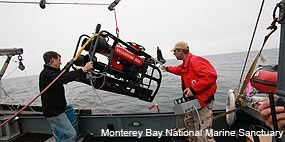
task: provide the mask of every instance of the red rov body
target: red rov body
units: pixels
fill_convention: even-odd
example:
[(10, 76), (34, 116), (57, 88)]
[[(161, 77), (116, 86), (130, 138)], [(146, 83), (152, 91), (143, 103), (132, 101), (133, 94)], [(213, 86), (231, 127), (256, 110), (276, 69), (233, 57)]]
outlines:
[(114, 55), (112, 61), (112, 66), (117, 69), (122, 70), (123, 70), (124, 66), (122, 63), (123, 62), (127, 64), (129, 64), (134, 65), (139, 67), (143, 65), (143, 59), (137, 55), (129, 51), (123, 47), (121, 45), (117, 44), (114, 50)]

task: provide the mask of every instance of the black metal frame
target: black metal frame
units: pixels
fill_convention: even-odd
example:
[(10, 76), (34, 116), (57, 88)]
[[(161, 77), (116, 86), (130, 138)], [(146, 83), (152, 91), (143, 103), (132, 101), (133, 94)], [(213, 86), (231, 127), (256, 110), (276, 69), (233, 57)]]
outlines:
[[(156, 59), (151, 56), (143, 51), (138, 50), (132, 47), (130, 43), (125, 42), (119, 38), (109, 32), (104, 30), (99, 32), (100, 28), (98, 25), (95, 32), (99, 34), (91, 41), (91, 47), (89, 52), (91, 60), (96, 57), (96, 49), (99, 44), (99, 36), (111, 38), (113, 42), (110, 49), (110, 55), (108, 59), (108, 64), (103, 63), (99, 62), (94, 63), (93, 80), (92, 80), (95, 88), (107, 91), (125, 95), (138, 98), (148, 102), (152, 102), (156, 95), (160, 87), (162, 77), (160, 69), (155, 65)], [(144, 63), (140, 68), (140, 72), (138, 72), (138, 76), (134, 76), (133, 74), (129, 74), (125, 72), (112, 67), (111, 63), (115, 47), (118, 43), (122, 44), (129, 51), (139, 56), (144, 56)], [(91, 38), (86, 35), (80, 35), (74, 54), (75, 56), (81, 41), (83, 37)], [(82, 78), (77, 81), (91, 85), (90, 81)], [(98, 78), (98, 73), (104, 73), (108, 73), (104, 77)], [(158, 77), (154, 77), (154, 73), (158, 73)], [(114, 77), (114, 75), (115, 74), (118, 76)], [(94, 41), (95, 39), (95, 43), (93, 46)], [(153, 87), (154, 85), (155, 82), (155, 87)]]
[(279, 22), (281, 25), (280, 42), (279, 52), (278, 69), (278, 73), (277, 90), (277, 94), (285, 100), (285, 16), (285, 10), (284, 6), (285, 4), (285, 0), (282, 0), (281, 5), (279, 9), (279, 17), (280, 21)]

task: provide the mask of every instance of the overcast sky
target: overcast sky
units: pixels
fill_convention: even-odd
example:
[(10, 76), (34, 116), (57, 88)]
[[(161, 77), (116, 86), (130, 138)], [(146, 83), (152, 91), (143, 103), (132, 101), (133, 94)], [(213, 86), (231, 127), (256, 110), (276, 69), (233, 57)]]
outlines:
[[(166, 59), (174, 59), (173, 54), (169, 51), (177, 41), (183, 40), (189, 43), (191, 52), (198, 55), (206, 55), (245, 51), (247, 51), (262, 0), (121, 0), (116, 9), (120, 34), (120, 38), (125, 41), (130, 41), (138, 43), (142, 45), (146, 48), (146, 52), (155, 56), (156, 46), (160, 47)], [(45, 9), (41, 9), (38, 5), (4, 4), (0, 4), (0, 48), (5, 47), (22, 47), (24, 50), (23, 59), (26, 66), (26, 73), (16, 70), (10, 77), (30, 75), (37, 75), (43, 69), (43, 62), (42, 57), (43, 53), (49, 50), (54, 50), (62, 55), (62, 61), (63, 65), (72, 58), (77, 41), (81, 34), (91, 35), (93, 33), (97, 23), (102, 24), (102, 30), (106, 30), (115, 34), (115, 26), (114, 13), (109, 11), (107, 6), (95, 6), (47, 5)], [(253, 45), (253, 49), (258, 50), (262, 43), (263, 36), (267, 33), (266, 29), (270, 24), (272, 20), (272, 15), (274, 7), (279, 0), (266, 0), (256, 35), (256, 39)], [(279, 30), (271, 38), (267, 44), (266, 49), (279, 47)], [(46, 0), (49, 2), (79, 2), (110, 3), (114, 0), (81, 0), (75, 1), (65, 0)], [(6, 73), (7, 74), (16, 68), (16, 64), (12, 62)], [(40, 0), (28, 0), (37, 2)], [(5, 57), (0, 59), (4, 61)]]

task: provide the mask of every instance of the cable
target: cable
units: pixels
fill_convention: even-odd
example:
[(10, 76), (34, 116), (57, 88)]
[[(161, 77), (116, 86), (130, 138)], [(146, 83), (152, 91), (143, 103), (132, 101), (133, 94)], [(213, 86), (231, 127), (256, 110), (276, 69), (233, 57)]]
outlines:
[(255, 35), (256, 31), (259, 21), (263, 7), (264, 3), (264, 0), (263, 0), (261, 5), (257, 20), (255, 26), (252, 37), (250, 43), (246, 58), (243, 68), (242, 73), (240, 77), (240, 79), (238, 87), (238, 92), (240, 91), (240, 87), (242, 80), (242, 79), (245, 69), (248, 59), (249, 55), (252, 45)]
[(5, 79), (13, 73), (19, 68), (17, 67), (15, 67), (11, 72), (6, 75), (3, 79)]
[(118, 26), (116, 12), (114, 8), (115, 23), (116, 25), (116, 32), (118, 39), (119, 37), (119, 27)]
[[(89, 79), (89, 80), (93, 90), (95, 94), (99, 99), (104, 109), (107, 116), (112, 116), (112, 111), (110, 110), (109, 109), (110, 113), (109, 115), (108, 112), (108, 111), (100, 95), (96, 90), (93, 83), (92, 78), (91, 76)], [(104, 85), (104, 82), (103, 83)]]
[[(10, 63), (12, 61), (16, 63), (19, 63), (19, 61), (10, 59)], [(7, 59), (9, 57), (1, 56), (2, 57), (5, 59)]]
[[(99, 90), (104, 86), (106, 79), (106, 74), (108, 73), (104, 72), (102, 73), (98, 73), (94, 71), (92, 73), (97, 75), (101, 75), (99, 76), (93, 77), (91, 78), (95, 79), (96, 82), (96, 79), (103, 77), (104, 77), (103, 80), (102, 85), (98, 88)], [(89, 80), (91, 84), (91, 81), (92, 81), (93, 84), (93, 82), (94, 81), (90, 80)], [(90, 78), (92, 76), (91, 74)], [(93, 86), (94, 85), (92, 85), (92, 86)]]
[[(6, 99), (8, 96), (10, 99), (13, 100), (13, 98), (12, 97), (8, 95), (8, 94), (4, 88), (2, 81), (0, 80), (0, 90), (1, 90), (0, 99)], [(5, 96), (2, 98), (2, 96), (1, 95), (3, 94)], [(3, 93), (4, 93), (4, 94)]]
[[(74, 3), (58, 2), (47, 2), (44, 4), (51, 4), (66, 5), (108, 5), (110, 4), (100, 3)], [(16, 4), (40, 4), (40, 2), (24, 1), (0, 1), (0, 3)]]
[(56, 82), (59, 78), (60, 77), (66, 72), (66, 69), (65, 69), (63, 70), (62, 70), (60, 74), (46, 87), (37, 95), (27, 104), (21, 109), (18, 111), (8, 119), (1, 123), (0, 126), (1, 127), (5, 124), (10, 121), (25, 109), (31, 104), (39, 97), (52, 85)]
[(0, 1), (0, 3), (8, 3), (12, 4), (10, 3), (17, 4), (39, 4), (39, 2), (31, 2), (25, 1), (27, 2), (13, 1)]

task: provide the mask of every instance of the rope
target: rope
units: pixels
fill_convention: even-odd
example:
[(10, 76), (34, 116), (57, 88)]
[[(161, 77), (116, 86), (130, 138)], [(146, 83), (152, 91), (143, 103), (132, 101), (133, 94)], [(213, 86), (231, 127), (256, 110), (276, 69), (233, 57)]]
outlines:
[(11, 72), (6, 75), (3, 79), (5, 79), (13, 73), (19, 68), (17, 67), (15, 67)]
[[(0, 79), (0, 93), (1, 91), (0, 95), (0, 99), (6, 99), (8, 96), (12, 101), (13, 99), (12, 97), (11, 99), (11, 95), (10, 97), (4, 88), (2, 81)], [(3, 93), (4, 97), (2, 97), (2, 95)], [(0, 104), (1, 104), (1, 103), (0, 102)]]
[(21, 109), (18, 111), (8, 119), (1, 123), (0, 126), (1, 127), (5, 124), (10, 121), (25, 109), (31, 104), (46, 91), (49, 87), (55, 83), (55, 81), (57, 81), (63, 74), (64, 73), (66, 72), (66, 69), (64, 69), (49, 85), (35, 97), (27, 104)]
[[(51, 4), (66, 5), (108, 5), (110, 4), (98, 3), (73, 3), (57, 2), (47, 2), (44, 4)], [(23, 1), (0, 1), (0, 3), (16, 4), (40, 4), (40, 2)]]
[(156, 107), (158, 113), (160, 113), (160, 109), (158, 104), (154, 104), (148, 108), (150, 109), (148, 110), (151, 110)]
[(251, 52), (252, 45), (255, 35), (256, 31), (259, 21), (263, 7), (264, 3), (264, 0), (263, 0), (261, 5), (257, 20), (255, 26), (252, 37), (250, 43), (249, 48), (247, 53), (245, 62), (243, 67), (242, 74), (241, 74), (239, 83), (238, 88), (238, 93), (240, 88), (240, 87), (242, 80), (242, 79), (245, 69), (249, 56), (250, 50)]
[(98, 78), (104, 77), (103, 80), (104, 78), (102, 85), (98, 88), (99, 90), (104, 86), (106, 79), (106, 73), (102, 73), (101, 76), (95, 78), (95, 79)]
[[(19, 63), (19, 61), (11, 59), (10, 58), (10, 62), (13, 61), (11, 62)], [(9, 57), (1, 56), (2, 57), (5, 59), (7, 59)]]
[[(112, 111), (107, 109), (107, 107), (105, 105), (103, 100), (100, 95), (96, 90), (96, 88), (95, 88), (91, 77), (90, 76), (89, 80), (92, 87), (93, 91), (98, 98), (102, 105), (104, 109), (107, 116), (112, 116)], [(103, 84), (100, 88), (104, 85), (105, 81), (105, 78)], [(110, 114), (108, 112), (109, 110)]]
[(54, 84), (67, 70), (73, 63), (75, 61), (76, 61), (84, 49), (91, 40), (92, 39), (98, 35), (99, 34), (94, 34), (90, 39), (86, 41), (86, 42), (81, 48), (77, 54), (72, 60), (73, 61), (69, 62), (67, 66), (65, 66), (59, 75), (46, 87), (37, 95), (27, 104), (21, 109), (18, 111), (13, 115), (9, 118), (0, 124), (0, 128), (1, 127), (5, 124), (10, 121), (14, 118), (20, 113), (24, 110), (31, 104), (39, 97), (48, 89), (50, 88), (50, 86)]
[(114, 8), (114, 13), (116, 26), (116, 32), (118, 39), (119, 37), (119, 30), (117, 21), (116, 10)]
[(245, 107), (246, 106), (241, 106), (243, 107), (239, 107), (235, 109), (227, 111), (228, 112), (221, 113), (214, 116), (213, 117), (214, 120), (216, 120), (227, 115), (228, 114), (233, 113), (240, 110), (241, 109)]
[(240, 89), (239, 94), (238, 98), (239, 96), (240, 98), (243, 93), (245, 89), (248, 82), (245, 80), (249, 80), (253, 73), (255, 67), (259, 58), (264, 47), (267, 41), (272, 34), (273, 33), (277, 30), (276, 22), (277, 22), (275, 18), (273, 22), (272, 22), (270, 27), (268, 28), (272, 30), (264, 37), (264, 40), (261, 48), (259, 52), (255, 58), (247, 74), (244, 82), (243, 82), (241, 90)]

